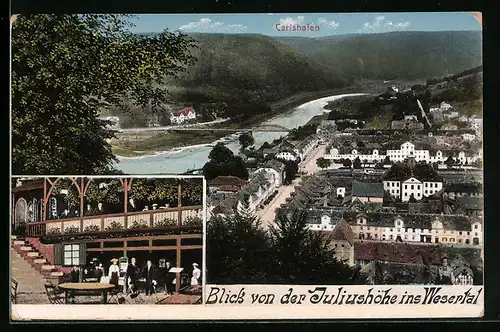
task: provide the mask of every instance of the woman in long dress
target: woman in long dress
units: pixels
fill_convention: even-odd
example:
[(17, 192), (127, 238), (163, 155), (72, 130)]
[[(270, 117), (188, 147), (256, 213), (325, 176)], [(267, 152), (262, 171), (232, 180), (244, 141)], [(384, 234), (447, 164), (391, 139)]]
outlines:
[(109, 267), (108, 276), (111, 284), (115, 285), (115, 287), (118, 287), (119, 283), (118, 284), (119, 278), (119, 272), (120, 272), (118, 264), (118, 259), (114, 258), (110, 261), (112, 261), (112, 265)]
[(193, 269), (191, 281), (191, 286), (195, 286), (199, 285), (199, 279), (201, 276), (201, 271), (198, 267), (198, 265), (197, 263), (193, 263)]

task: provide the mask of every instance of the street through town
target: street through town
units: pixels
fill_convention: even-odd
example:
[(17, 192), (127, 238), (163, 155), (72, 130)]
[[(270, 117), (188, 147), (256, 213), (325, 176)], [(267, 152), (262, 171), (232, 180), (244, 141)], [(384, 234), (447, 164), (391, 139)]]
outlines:
[[(275, 219), (275, 209), (282, 205), (294, 190), (294, 187), (298, 185), (301, 181), (301, 177), (297, 177), (290, 185), (282, 186), (278, 188), (278, 193), (274, 199), (266, 206), (262, 210), (258, 210), (256, 214), (261, 218), (262, 222), (262, 226), (267, 228), (272, 225)], [(308, 174), (312, 174), (318, 171), (319, 169), (316, 164), (316, 159), (323, 156), (325, 151), (326, 146), (321, 144), (312, 151), (306, 159), (301, 169)]]

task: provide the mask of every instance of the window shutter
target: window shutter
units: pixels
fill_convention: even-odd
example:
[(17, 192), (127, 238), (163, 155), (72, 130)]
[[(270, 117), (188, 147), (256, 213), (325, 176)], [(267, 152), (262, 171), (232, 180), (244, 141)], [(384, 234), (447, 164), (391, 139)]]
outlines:
[(58, 243), (54, 245), (54, 265), (63, 265), (63, 258), (64, 254), (63, 249), (63, 245), (62, 243)]
[(80, 259), (79, 265), (81, 266), (85, 266), (87, 262), (86, 261), (86, 243), (80, 243), (79, 246), (79, 261)]

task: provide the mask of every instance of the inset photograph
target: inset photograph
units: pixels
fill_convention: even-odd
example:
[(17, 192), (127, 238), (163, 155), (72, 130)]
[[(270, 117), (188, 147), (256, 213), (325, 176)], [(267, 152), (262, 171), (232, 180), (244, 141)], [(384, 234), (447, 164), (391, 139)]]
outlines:
[(11, 303), (19, 304), (200, 304), (202, 297), (202, 266), (204, 207), (204, 179), (200, 177), (110, 177), (12, 177), (11, 260)]

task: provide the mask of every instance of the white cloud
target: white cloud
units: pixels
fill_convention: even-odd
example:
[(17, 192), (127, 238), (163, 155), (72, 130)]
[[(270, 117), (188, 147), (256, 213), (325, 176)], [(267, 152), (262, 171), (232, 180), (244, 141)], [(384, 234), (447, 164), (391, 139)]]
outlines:
[(384, 16), (377, 16), (373, 21), (364, 23), (363, 28), (358, 31), (363, 32), (385, 32), (390, 31), (403, 30), (410, 26), (410, 21), (396, 23), (392, 21), (387, 20)]
[(325, 18), (319, 18), (318, 21), (319, 25), (323, 25), (330, 29), (335, 29), (339, 27), (339, 23), (332, 20), (333, 21), (329, 21)]
[(216, 23), (209, 18), (202, 18), (198, 21), (192, 22), (188, 24), (180, 26), (179, 30), (186, 32), (215, 32), (222, 33), (241, 32), (247, 29), (246, 25), (236, 24), (224, 24), (226, 23), (216, 21)]
[(303, 25), (304, 23), (304, 16), (298, 16), (295, 18), (290, 17), (282, 18), (279, 21), (280, 26), (281, 25)]

